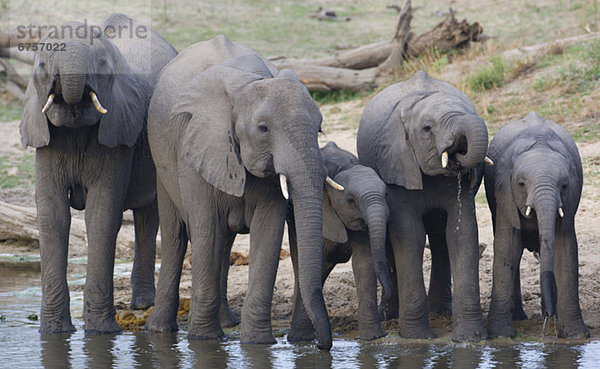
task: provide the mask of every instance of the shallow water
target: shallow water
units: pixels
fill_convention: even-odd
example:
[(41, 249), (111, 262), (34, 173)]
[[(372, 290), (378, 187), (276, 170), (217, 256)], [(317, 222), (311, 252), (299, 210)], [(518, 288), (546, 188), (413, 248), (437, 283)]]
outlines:
[[(398, 343), (394, 335), (372, 343), (336, 338), (331, 352), (321, 352), (313, 344), (291, 345), (282, 337), (275, 345), (240, 345), (239, 340), (234, 337), (222, 342), (188, 341), (183, 330), (176, 334), (151, 335), (141, 332), (128, 332), (119, 335), (91, 336), (84, 335), (80, 317), (82, 294), (71, 292), (71, 306), (77, 331), (72, 334), (43, 336), (38, 333), (39, 321), (27, 319), (32, 314), (39, 314), (41, 297), (39, 270), (28, 263), (18, 267), (0, 266), (0, 313), (5, 317), (0, 323), (0, 367), (21, 368), (111, 368), (243, 368), (247, 367), (262, 368), (274, 367), (279, 368), (309, 367), (326, 368), (353, 368), (358, 367), (393, 368), (597, 368), (600, 364), (600, 341), (576, 345), (569, 345), (534, 342), (523, 342), (507, 344), (413, 344)], [(69, 284), (84, 283), (81, 265), (74, 264), (69, 269)], [(131, 265), (118, 264), (118, 274), (128, 274)]]

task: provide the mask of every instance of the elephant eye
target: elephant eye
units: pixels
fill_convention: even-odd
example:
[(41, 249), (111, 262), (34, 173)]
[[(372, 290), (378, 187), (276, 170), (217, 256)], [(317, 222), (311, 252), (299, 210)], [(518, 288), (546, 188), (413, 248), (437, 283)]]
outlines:
[(45, 67), (45, 63), (43, 62), (41, 62), (38, 64), (40, 68), (44, 68)]
[(269, 128), (264, 124), (260, 124), (258, 127), (258, 129), (262, 132), (268, 132), (269, 130)]
[(525, 186), (525, 182), (522, 180), (520, 180), (519, 179), (518, 184), (520, 187), (524, 187)]
[(353, 205), (355, 202), (356, 201), (352, 198), (348, 198), (347, 202), (349, 203), (347, 204)]
[(564, 183), (566, 184), (562, 184), (562, 190), (566, 190), (568, 186), (568, 184)]
[(423, 126), (423, 130), (426, 132), (430, 132), (432, 130), (432, 126), (428, 123), (427, 123)]

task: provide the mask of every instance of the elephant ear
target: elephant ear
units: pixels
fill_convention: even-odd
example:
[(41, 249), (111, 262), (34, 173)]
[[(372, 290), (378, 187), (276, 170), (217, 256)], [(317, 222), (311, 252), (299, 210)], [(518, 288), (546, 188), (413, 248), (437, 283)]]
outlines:
[[(511, 186), (511, 182), (513, 170), (513, 165), (518, 155), (513, 149), (514, 148), (511, 144), (504, 152), (494, 153), (489, 152), (489, 156), (495, 163), (492, 170), (495, 176), (485, 179), (494, 182), (494, 194), (496, 206), (496, 219), (499, 215), (504, 217), (514, 229), (520, 229), (520, 225), (519, 210), (513, 197)], [(496, 160), (493, 158), (500, 157)]]
[(20, 132), (22, 145), (26, 148), (28, 146), (35, 148), (43, 147), (49, 144), (50, 140), (50, 135), (47, 118), (41, 111), (43, 106), (38, 97), (37, 92), (32, 79), (30, 79), (25, 93), (23, 113), (19, 130)]
[[(381, 120), (377, 124), (377, 129), (372, 131), (373, 137), (368, 141), (371, 147), (365, 149), (370, 153), (364, 163), (374, 168), (381, 177), (385, 183), (398, 185), (410, 190), (419, 190), (423, 188), (422, 179), (422, 173), (413, 150), (409, 141), (406, 125), (411, 116), (411, 111), (415, 104), (438, 91), (416, 91), (405, 96), (389, 109), (381, 111), (381, 107), (377, 103), (366, 109), (361, 120), (361, 125), (366, 120), (370, 119)], [(359, 156), (363, 162), (363, 157), (359, 152)]]
[(181, 150), (184, 161), (195, 170), (209, 183), (224, 192), (239, 197), (243, 196), (246, 177), (246, 170), (241, 159), (239, 144), (234, 131), (233, 110), (232, 101), (236, 90), (247, 84), (262, 78), (262, 76), (223, 66), (214, 66), (199, 74), (182, 87), (177, 104), (173, 106), (171, 113), (171, 119), (186, 119)]
[(151, 87), (145, 82), (132, 73), (115, 73), (111, 91), (108, 96), (103, 96), (97, 91), (98, 98), (101, 104), (103, 103), (103, 98), (109, 101), (106, 107), (107, 113), (102, 116), (99, 127), (98, 139), (100, 144), (108, 147), (113, 148), (119, 145), (125, 145), (132, 148), (136, 143), (145, 123), (150, 96)]
[(331, 241), (339, 243), (344, 243), (348, 241), (348, 237), (347, 233), (346, 228), (342, 221), (333, 207), (329, 196), (327, 188), (324, 188), (323, 195), (323, 237)]

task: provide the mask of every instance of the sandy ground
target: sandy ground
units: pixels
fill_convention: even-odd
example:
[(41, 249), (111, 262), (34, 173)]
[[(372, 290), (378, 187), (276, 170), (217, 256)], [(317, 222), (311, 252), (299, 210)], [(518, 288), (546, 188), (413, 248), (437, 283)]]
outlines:
[[(600, 232), (598, 219), (600, 215), (600, 188), (592, 186), (584, 180), (584, 195), (576, 219), (576, 224), (579, 246), (580, 299), (584, 320), (591, 329), (592, 338), (600, 338)], [(324, 293), (334, 332), (349, 338), (357, 337), (356, 294), (350, 263), (336, 266), (325, 285)], [(539, 262), (526, 250), (521, 264), (522, 288), (525, 310), (530, 320), (514, 323), (524, 339), (540, 339), (542, 328), (540, 313)], [(293, 287), (293, 272), (290, 257), (284, 254), (280, 262), (274, 292), (272, 314), (274, 329), (278, 335), (284, 334), (288, 328), (291, 315)], [(477, 203), (480, 242), (487, 245), (480, 261), (481, 302), (485, 318), (490, 304), (493, 251), (493, 243), (491, 219), (487, 204)], [(239, 314), (246, 294), (248, 267), (234, 265), (230, 268), (228, 297), (233, 310)], [(17, 121), (0, 123), (0, 155), (22, 155), (26, 152), (20, 146)], [(355, 141), (356, 129), (340, 129), (334, 123), (325, 130), (327, 134), (322, 137), (322, 143), (332, 139), (345, 149), (355, 152)], [(9, 189), (0, 191), (0, 200), (33, 207), (33, 190)], [(130, 294), (130, 284), (126, 277), (115, 280), (116, 305), (119, 311), (126, 309)], [(431, 317), (431, 324), (440, 341), (449, 340), (452, 325), (450, 318)], [(592, 165), (600, 165), (600, 142), (579, 147), (583, 160), (591, 159)], [(181, 297), (189, 297), (191, 293), (190, 267), (184, 269), (180, 291)], [(234, 251), (248, 255), (249, 236), (239, 235), (235, 242)], [(423, 267), (426, 286), (429, 279), (430, 255), (426, 248)], [(389, 335), (397, 335), (397, 322), (391, 321), (383, 325)], [(284, 235), (283, 249), (288, 250), (287, 235)], [(0, 244), (0, 251), (7, 252), (4, 248)], [(123, 227), (132, 227), (129, 223)], [(238, 328), (233, 328), (234, 335)], [(329, 115), (337, 113), (328, 111)]]

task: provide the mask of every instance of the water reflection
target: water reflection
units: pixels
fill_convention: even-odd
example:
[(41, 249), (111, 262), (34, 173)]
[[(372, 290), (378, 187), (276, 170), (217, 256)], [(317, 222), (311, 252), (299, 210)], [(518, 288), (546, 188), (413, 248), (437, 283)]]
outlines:
[(493, 342), (489, 344), (471, 344), (465, 345), (446, 343), (417, 344), (401, 339), (393, 333), (384, 339), (376, 342), (365, 342), (336, 338), (331, 352), (322, 352), (313, 344), (291, 344), (281, 337), (275, 345), (241, 345), (237, 335), (225, 341), (189, 341), (184, 331), (173, 334), (157, 334), (149, 335), (143, 332), (128, 332), (118, 335), (85, 335), (82, 329), (83, 322), (77, 317), (73, 321), (78, 330), (71, 334), (39, 335), (39, 322), (27, 319), (28, 314), (39, 313), (41, 301), (41, 292), (39, 288), (39, 272), (23, 269), (11, 270), (1, 267), (0, 272), (0, 312), (6, 319), (0, 322), (0, 367), (5, 366), (20, 368), (106, 368), (110, 367), (125, 368), (139, 367), (146, 368), (301, 368), (348, 368), (352, 367), (385, 368), (597, 368), (600, 361), (600, 341), (576, 345), (566, 345), (543, 342)]

